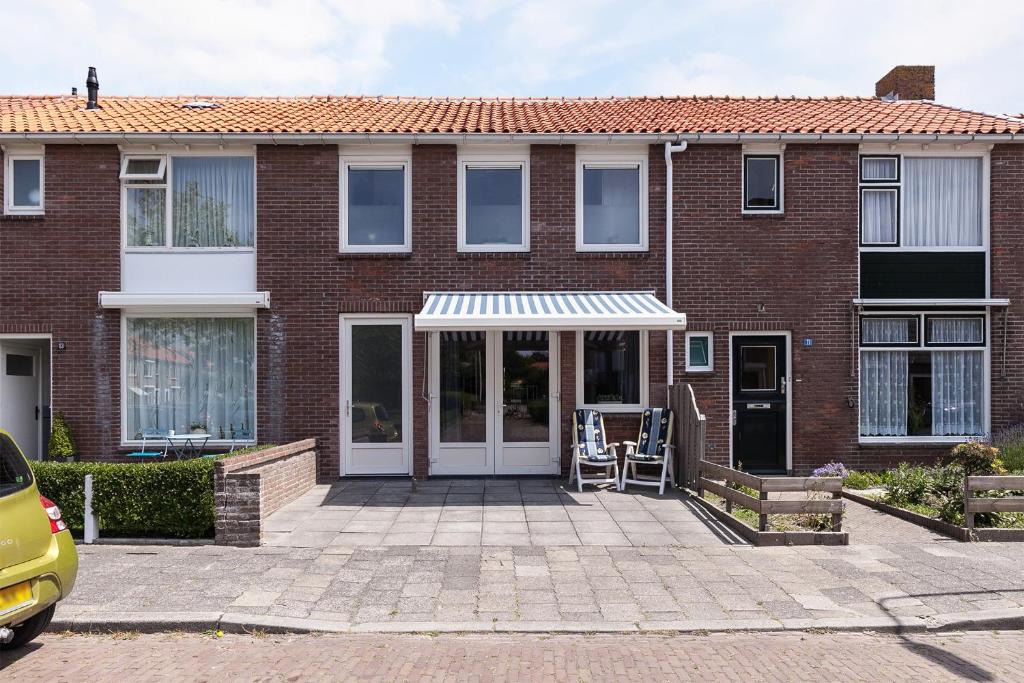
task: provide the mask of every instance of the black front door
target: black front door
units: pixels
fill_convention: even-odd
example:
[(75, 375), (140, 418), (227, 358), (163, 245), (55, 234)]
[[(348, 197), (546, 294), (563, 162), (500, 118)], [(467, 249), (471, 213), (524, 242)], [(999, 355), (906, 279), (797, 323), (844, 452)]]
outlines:
[(732, 337), (732, 383), (733, 467), (754, 473), (785, 473), (788, 432), (787, 403), (788, 379), (786, 337), (781, 335), (744, 336)]

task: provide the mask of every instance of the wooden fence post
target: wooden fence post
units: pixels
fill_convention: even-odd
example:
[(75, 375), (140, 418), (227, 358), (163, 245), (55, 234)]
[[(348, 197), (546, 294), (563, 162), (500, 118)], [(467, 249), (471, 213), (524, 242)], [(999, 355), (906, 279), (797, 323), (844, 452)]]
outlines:
[(970, 486), (970, 476), (965, 475), (964, 484), (964, 514), (965, 526), (968, 532), (968, 540), (972, 540), (975, 521), (975, 514), (971, 508), (970, 501), (973, 496), (973, 492)]
[[(759, 531), (763, 532), (768, 530), (768, 514), (760, 510), (759, 511)], [(768, 501), (768, 492), (763, 490), (759, 490), (759, 499), (763, 501)]]

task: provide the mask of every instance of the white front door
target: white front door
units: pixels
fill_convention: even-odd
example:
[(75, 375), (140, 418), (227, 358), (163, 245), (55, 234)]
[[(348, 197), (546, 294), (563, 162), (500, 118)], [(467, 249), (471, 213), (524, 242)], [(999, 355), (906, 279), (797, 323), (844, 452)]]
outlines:
[(0, 428), (7, 430), (29, 459), (40, 459), (40, 413), (41, 407), (40, 354), (38, 349), (7, 344), (3, 344), (0, 348)]
[(411, 355), (410, 320), (406, 317), (343, 318), (341, 326), (341, 436), (344, 474), (409, 474), (411, 459)]
[(431, 335), (431, 475), (554, 474), (558, 473), (558, 377), (557, 336), (544, 331), (439, 332)]

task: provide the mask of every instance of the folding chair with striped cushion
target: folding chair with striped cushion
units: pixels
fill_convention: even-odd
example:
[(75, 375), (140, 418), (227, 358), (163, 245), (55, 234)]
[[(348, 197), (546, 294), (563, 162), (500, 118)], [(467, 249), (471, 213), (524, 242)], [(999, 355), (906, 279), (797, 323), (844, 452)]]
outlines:
[[(664, 493), (666, 477), (675, 485), (673, 462), (674, 446), (672, 442), (674, 415), (670, 408), (648, 408), (643, 412), (640, 433), (637, 441), (622, 441), (627, 448), (624, 460), (620, 490), (624, 490), (628, 483), (649, 486), (659, 486), (659, 495)], [(638, 474), (637, 464), (642, 465), (661, 465), (660, 476)], [(632, 468), (632, 478), (628, 477)]]
[[(582, 492), (582, 484), (587, 483), (614, 483), (618, 489), (619, 467), (615, 449), (619, 444), (606, 442), (603, 418), (599, 411), (591, 409), (578, 409), (573, 412), (573, 454), (570, 469), (569, 486), (577, 479), (578, 491)], [(581, 467), (591, 467), (605, 469), (605, 478), (582, 478)], [(614, 478), (611, 474), (614, 469)]]

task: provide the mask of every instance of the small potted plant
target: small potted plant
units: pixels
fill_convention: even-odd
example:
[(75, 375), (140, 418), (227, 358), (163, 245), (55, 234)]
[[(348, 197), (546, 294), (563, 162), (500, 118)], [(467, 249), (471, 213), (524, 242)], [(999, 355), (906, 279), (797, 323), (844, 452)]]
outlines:
[(203, 434), (207, 433), (207, 424), (200, 422), (195, 422), (190, 425), (190, 432), (193, 434)]
[(77, 452), (77, 447), (70, 428), (62, 412), (58, 412), (54, 415), (51, 427), (51, 431), (48, 449), (48, 455), (51, 461), (66, 462), (72, 462)]

